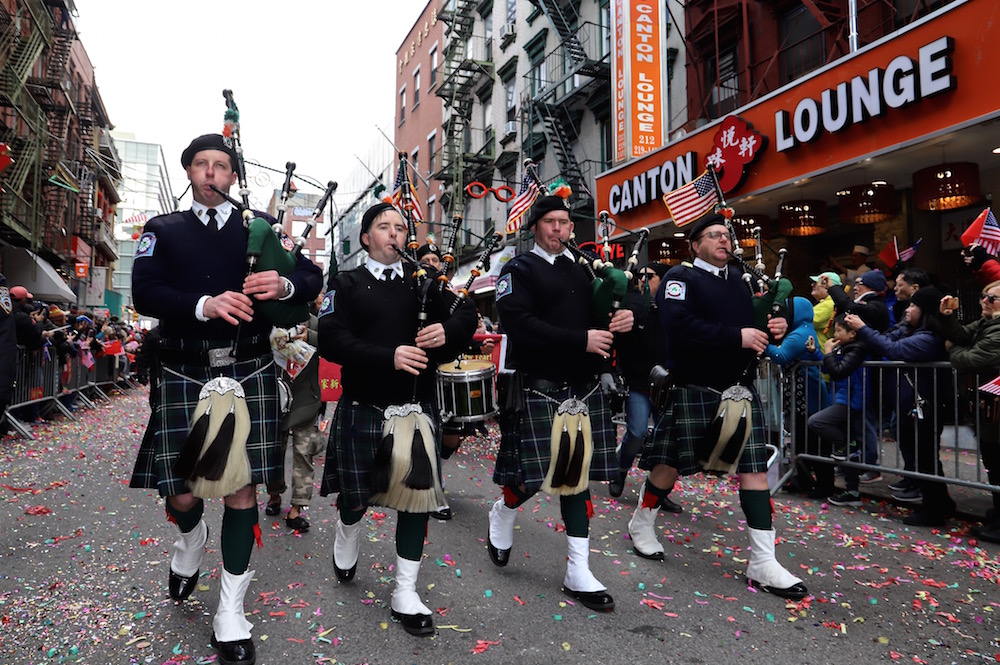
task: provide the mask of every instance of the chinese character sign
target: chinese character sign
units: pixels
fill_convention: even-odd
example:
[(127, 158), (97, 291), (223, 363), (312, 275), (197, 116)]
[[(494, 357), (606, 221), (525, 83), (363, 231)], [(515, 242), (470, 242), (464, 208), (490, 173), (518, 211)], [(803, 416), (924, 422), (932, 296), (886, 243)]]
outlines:
[(720, 187), (725, 194), (735, 191), (742, 183), (749, 171), (749, 168), (766, 148), (767, 138), (755, 130), (751, 124), (736, 116), (728, 116), (722, 123), (713, 140), (713, 149), (705, 159), (714, 166), (718, 175)]

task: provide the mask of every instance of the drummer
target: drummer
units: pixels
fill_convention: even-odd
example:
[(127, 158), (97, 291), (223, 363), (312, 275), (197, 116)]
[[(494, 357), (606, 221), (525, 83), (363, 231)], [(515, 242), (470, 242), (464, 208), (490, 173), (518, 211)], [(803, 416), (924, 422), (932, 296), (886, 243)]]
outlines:
[[(469, 423), (460, 423), (446, 420), (442, 425), (442, 435), (441, 458), (448, 459), (458, 450), (463, 436), (474, 435), (476, 425)], [(433, 269), (435, 273), (442, 273), (442, 256), (439, 248), (434, 243), (427, 243), (418, 248), (416, 255), (418, 261), (426, 267)], [(492, 339), (477, 340), (473, 339), (466, 350), (464, 355), (491, 355), (495, 346)], [(453, 515), (450, 505), (443, 505), (429, 515), (433, 518), (440, 520), (450, 520)], [(485, 326), (482, 315), (479, 313), (476, 334), (486, 334)]]

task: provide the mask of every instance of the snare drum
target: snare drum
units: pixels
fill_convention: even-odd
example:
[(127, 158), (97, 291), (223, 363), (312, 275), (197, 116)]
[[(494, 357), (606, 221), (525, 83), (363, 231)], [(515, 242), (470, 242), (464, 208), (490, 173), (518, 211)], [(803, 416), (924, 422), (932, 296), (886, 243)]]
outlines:
[(495, 384), (496, 368), (491, 362), (483, 360), (461, 360), (440, 365), (437, 371), (437, 394), (442, 420), (446, 422), (468, 423), (483, 421), (497, 412), (495, 393)]

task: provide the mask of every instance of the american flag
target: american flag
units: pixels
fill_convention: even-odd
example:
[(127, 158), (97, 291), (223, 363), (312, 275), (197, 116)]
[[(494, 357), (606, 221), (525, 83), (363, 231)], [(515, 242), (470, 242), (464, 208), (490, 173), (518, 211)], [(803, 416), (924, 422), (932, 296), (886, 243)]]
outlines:
[[(392, 204), (401, 210), (403, 205), (403, 169), (398, 169), (391, 198)], [(412, 213), (414, 221), (419, 222), (423, 221), (419, 200), (416, 191), (408, 180), (404, 186), (408, 188), (410, 201), (412, 205)]]
[(990, 207), (984, 210), (961, 236), (962, 243), (966, 246), (976, 244), (983, 247), (989, 254), (996, 255), (1000, 252), (1000, 226)]
[(519, 194), (514, 200), (508, 216), (505, 230), (505, 234), (512, 234), (517, 232), (520, 228), (524, 216), (530, 209), (539, 194), (538, 186), (530, 174), (525, 173)]
[(144, 212), (140, 212), (125, 219), (123, 223), (127, 225), (131, 225), (135, 226), (144, 225), (147, 221), (147, 216)]
[(666, 193), (662, 197), (675, 224), (679, 227), (692, 223), (714, 208), (718, 202), (718, 198), (712, 173), (706, 170), (694, 180), (673, 191)]
[(922, 241), (922, 238), (920, 238), (910, 247), (900, 251), (898, 255), (899, 261), (907, 261), (913, 258), (915, 254), (917, 249)]
[(1000, 377), (996, 378), (980, 386), (979, 385), (979, 390), (995, 395), (1000, 395)]

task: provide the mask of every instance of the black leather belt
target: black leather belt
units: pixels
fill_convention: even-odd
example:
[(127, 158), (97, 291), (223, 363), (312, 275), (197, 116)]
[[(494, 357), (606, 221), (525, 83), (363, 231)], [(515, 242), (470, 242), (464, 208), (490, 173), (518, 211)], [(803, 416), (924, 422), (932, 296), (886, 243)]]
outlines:
[(164, 339), (157, 351), (157, 357), (162, 362), (170, 364), (182, 364), (206, 366), (220, 366), (237, 362), (255, 359), (271, 353), (270, 341), (263, 335), (258, 335), (245, 340), (241, 340), (235, 351), (235, 355), (231, 354), (232, 342), (223, 340)]

